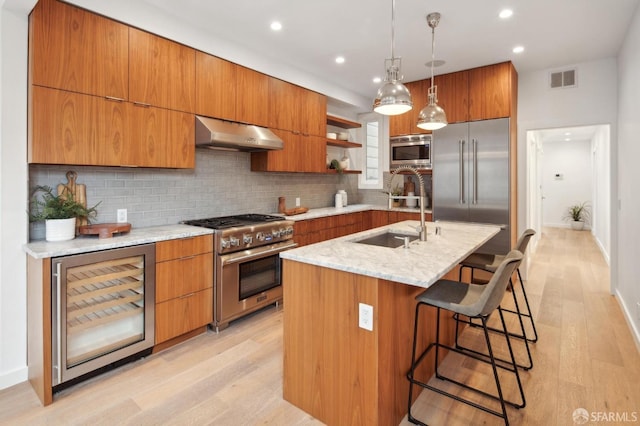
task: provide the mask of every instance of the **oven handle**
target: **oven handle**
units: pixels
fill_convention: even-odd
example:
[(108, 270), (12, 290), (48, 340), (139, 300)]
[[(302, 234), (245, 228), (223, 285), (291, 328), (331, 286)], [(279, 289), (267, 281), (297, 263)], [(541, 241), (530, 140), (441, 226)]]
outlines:
[(255, 248), (243, 251), (220, 256), (220, 259), (222, 266), (256, 259), (264, 257), (297, 247), (298, 243), (289, 243), (291, 244)]

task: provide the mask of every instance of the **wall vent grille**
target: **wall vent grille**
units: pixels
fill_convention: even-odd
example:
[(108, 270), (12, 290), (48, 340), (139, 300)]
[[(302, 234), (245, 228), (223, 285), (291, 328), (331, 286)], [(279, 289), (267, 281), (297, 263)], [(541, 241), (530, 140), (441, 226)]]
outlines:
[(560, 88), (577, 87), (577, 69), (569, 69), (568, 70), (556, 71), (549, 73), (549, 84), (551, 89)]

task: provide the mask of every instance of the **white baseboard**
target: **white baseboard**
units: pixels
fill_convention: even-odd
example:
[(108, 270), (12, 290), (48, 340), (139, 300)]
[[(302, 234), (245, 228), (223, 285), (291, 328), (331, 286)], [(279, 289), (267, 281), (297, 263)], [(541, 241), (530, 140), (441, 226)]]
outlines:
[(633, 319), (632, 311), (628, 309), (628, 307), (625, 303), (624, 299), (620, 296), (619, 290), (616, 289), (615, 294), (619, 304), (621, 307), (626, 321), (629, 326), (637, 348), (638, 352), (640, 352), (640, 330), (636, 324)]
[(28, 380), (28, 368), (27, 366), (0, 374), (0, 390), (4, 389)]
[(600, 250), (608, 266), (610, 267), (610, 259), (609, 252), (608, 254), (598, 238), (595, 238), (596, 243)]

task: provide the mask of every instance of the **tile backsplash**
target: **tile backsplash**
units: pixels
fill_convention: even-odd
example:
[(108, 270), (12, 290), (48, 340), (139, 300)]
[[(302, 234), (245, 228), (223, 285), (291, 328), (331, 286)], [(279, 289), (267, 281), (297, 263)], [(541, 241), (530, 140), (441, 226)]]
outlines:
[[(277, 211), (279, 196), (286, 197), (287, 207), (295, 207), (295, 197), (300, 197), (302, 206), (313, 208), (333, 206), (335, 192), (339, 189), (346, 189), (350, 204), (363, 202), (362, 195), (358, 193), (358, 175), (333, 175), (298, 173), (267, 173), (250, 171), (250, 154), (245, 152), (205, 151), (196, 150), (196, 169), (186, 170), (76, 166), (31, 165), (29, 169), (29, 188), (40, 185), (56, 186), (67, 181), (66, 174), (70, 169), (78, 173), (77, 183), (86, 185), (88, 206), (92, 206), (99, 202), (98, 215), (94, 223), (116, 222), (116, 209), (127, 209), (128, 221), (134, 227), (174, 224), (183, 220), (243, 213), (273, 213)], [(35, 223), (30, 226), (30, 240), (44, 239), (44, 223)]]

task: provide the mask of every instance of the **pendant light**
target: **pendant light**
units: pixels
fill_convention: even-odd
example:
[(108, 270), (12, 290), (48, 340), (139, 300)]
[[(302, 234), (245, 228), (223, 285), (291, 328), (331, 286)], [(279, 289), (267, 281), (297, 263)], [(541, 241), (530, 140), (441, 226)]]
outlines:
[(437, 87), (434, 83), (435, 41), (435, 31), (440, 19), (440, 14), (436, 12), (427, 15), (427, 21), (432, 30), (432, 47), (431, 70), (431, 84), (428, 90), (428, 104), (420, 112), (418, 118), (417, 126), (422, 129), (427, 130), (436, 130), (442, 128), (448, 124), (445, 112), (441, 107), (437, 105)]
[(383, 86), (378, 90), (376, 98), (373, 104), (373, 108), (375, 112), (385, 115), (398, 115), (406, 112), (412, 109), (413, 104), (411, 100), (411, 96), (408, 90), (401, 82), (403, 77), (400, 73), (401, 65), (401, 58), (396, 58), (394, 54), (394, 37), (395, 15), (395, 0), (392, 0), (392, 15), (391, 38), (391, 58), (385, 60), (386, 77)]

